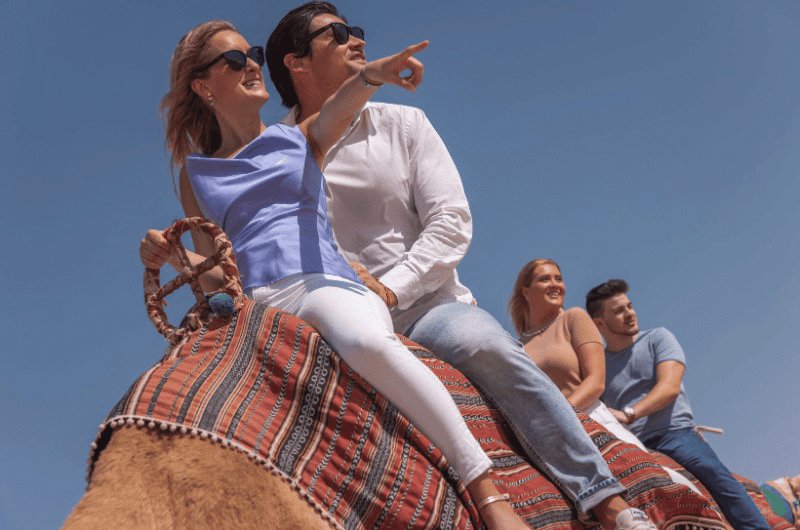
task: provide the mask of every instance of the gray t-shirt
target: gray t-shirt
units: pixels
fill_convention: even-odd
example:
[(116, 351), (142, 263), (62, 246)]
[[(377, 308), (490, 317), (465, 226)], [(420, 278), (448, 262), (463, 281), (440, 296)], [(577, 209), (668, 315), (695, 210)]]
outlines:
[[(664, 327), (641, 332), (631, 347), (615, 352), (606, 351), (606, 388), (601, 398), (608, 406), (620, 410), (627, 406), (633, 406), (652, 390), (657, 381), (656, 365), (666, 361), (676, 361), (686, 366), (685, 355), (675, 336)], [(680, 393), (672, 404), (649, 416), (638, 419), (627, 427), (643, 441), (659, 436), (668, 431), (694, 427), (695, 423), (684, 387), (681, 383)]]

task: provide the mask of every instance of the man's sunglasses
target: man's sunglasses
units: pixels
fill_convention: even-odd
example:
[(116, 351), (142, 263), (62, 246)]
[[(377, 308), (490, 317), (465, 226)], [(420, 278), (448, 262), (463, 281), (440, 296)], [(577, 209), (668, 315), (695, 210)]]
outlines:
[(363, 41), (365, 37), (365, 33), (362, 28), (355, 26), (349, 26), (345, 24), (336, 22), (324, 26), (308, 34), (304, 40), (304, 44), (308, 44), (312, 40), (329, 29), (332, 29), (333, 37), (339, 45), (347, 43), (350, 35)]
[(195, 73), (199, 73), (211, 67), (219, 61), (224, 59), (230, 68), (235, 71), (241, 71), (246, 65), (248, 58), (252, 59), (259, 67), (263, 66), (265, 60), (263, 47), (259, 46), (252, 46), (246, 53), (239, 50), (230, 50), (222, 53), (212, 60), (203, 66), (195, 69)]

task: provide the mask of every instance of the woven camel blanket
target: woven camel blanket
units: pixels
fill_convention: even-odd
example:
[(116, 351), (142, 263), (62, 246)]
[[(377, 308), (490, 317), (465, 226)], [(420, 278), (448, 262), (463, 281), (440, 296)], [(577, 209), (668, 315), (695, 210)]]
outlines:
[[(780, 515), (776, 514), (759, 485), (755, 482), (740, 475), (734, 473), (733, 476), (737, 481), (741, 483), (745, 490), (752, 499), (765, 518), (771, 529), (790, 530), (796, 528)], [(691, 481), (706, 498), (710, 500), (710, 504), (721, 514), (721, 511), (708, 490), (699, 480), (677, 463), (665, 455), (657, 452), (653, 452), (649, 454), (655, 461), (663, 466), (669, 467), (678, 471)]]
[[(480, 529), (480, 517), (466, 489), (457, 480), (442, 453), (394, 407), (349, 367), (312, 328), (296, 317), (246, 300), (242, 309), (230, 317), (207, 322), (136, 380), (102, 424), (89, 459), (89, 481), (94, 462), (118, 426), (127, 425), (156, 428), (179, 435), (198, 436), (240, 453), (284, 479), (335, 529), (393, 528)], [(441, 380), (452, 395), (473, 434), (493, 461), (500, 491), (509, 493), (515, 510), (531, 527), (551, 529), (587, 528), (598, 524), (579, 521), (571, 501), (525, 459), (501, 416), (481, 396), (462, 374), (416, 345), (407, 343)], [(728, 529), (710, 501), (671, 481), (650, 455), (617, 440), (583, 414), (582, 423), (615, 474), (627, 488), (626, 501), (644, 510), (662, 529)]]

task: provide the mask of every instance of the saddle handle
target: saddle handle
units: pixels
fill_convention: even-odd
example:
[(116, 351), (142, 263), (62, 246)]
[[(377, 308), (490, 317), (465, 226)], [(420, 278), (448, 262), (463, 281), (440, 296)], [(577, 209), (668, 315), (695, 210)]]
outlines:
[[(148, 316), (156, 328), (171, 344), (175, 345), (182, 341), (192, 331), (198, 329), (203, 321), (208, 318), (211, 308), (199, 281), (199, 276), (217, 266), (221, 267), (223, 274), (223, 286), (216, 292), (228, 294), (233, 301), (233, 310), (237, 311), (241, 308), (243, 295), (240, 277), (236, 266), (231, 243), (222, 229), (212, 222), (200, 217), (180, 219), (164, 230), (163, 235), (177, 252), (183, 271), (165, 285), (160, 284), (160, 269), (145, 268), (144, 277), (144, 293), (145, 305)], [(164, 309), (166, 296), (188, 282), (197, 301), (188, 311), (180, 326), (174, 326), (169, 323)], [(188, 230), (200, 230), (212, 237), (216, 250), (214, 254), (195, 266), (191, 264), (186, 249), (181, 241), (181, 235)]]

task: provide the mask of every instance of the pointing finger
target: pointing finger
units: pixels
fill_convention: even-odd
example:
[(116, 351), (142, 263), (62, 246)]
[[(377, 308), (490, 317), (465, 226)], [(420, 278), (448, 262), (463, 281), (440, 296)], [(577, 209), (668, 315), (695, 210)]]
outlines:
[(423, 50), (428, 47), (429, 41), (426, 40), (407, 47), (406, 49), (402, 51), (400, 55), (407, 58)]

